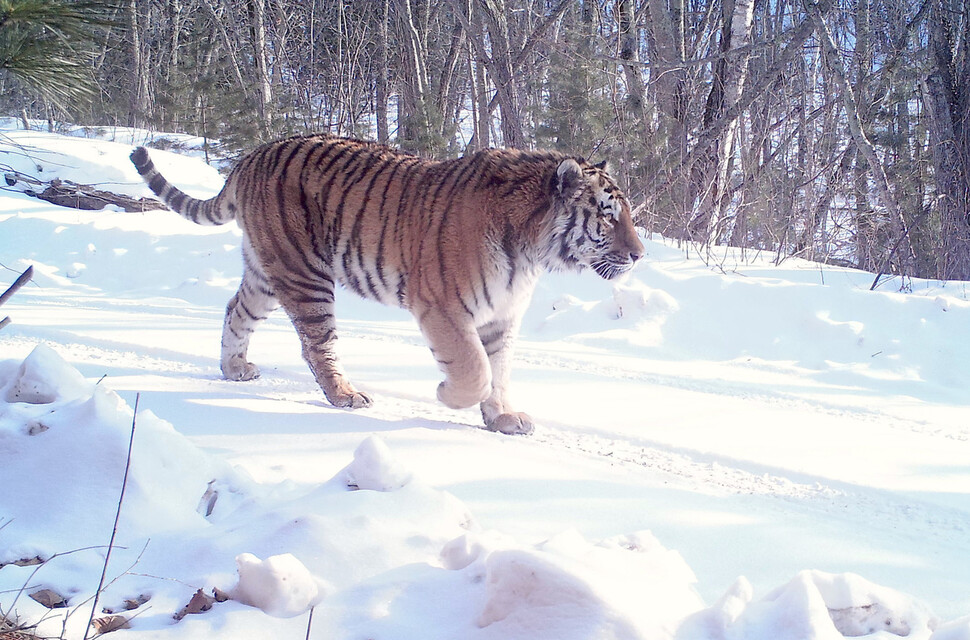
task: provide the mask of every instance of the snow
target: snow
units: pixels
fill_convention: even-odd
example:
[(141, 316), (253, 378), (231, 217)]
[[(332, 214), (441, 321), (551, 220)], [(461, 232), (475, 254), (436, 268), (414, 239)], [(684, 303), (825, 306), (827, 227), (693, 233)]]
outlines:
[[(49, 636), (82, 637), (104, 563), (134, 427), (130, 472), (100, 608), (132, 617), (119, 639), (306, 637), (336, 639), (504, 639), (815, 640), (851, 637), (970, 640), (970, 293), (966, 283), (889, 279), (870, 292), (873, 274), (721, 248), (706, 257), (661, 238), (645, 238), (647, 257), (626, 281), (615, 285), (587, 275), (544, 275), (526, 317), (513, 370), (514, 398), (539, 424), (530, 438), (486, 433), (476, 410), (451, 411), (434, 400), (440, 373), (408, 314), (342, 295), (337, 310), (344, 364), (355, 384), (376, 399), (373, 408), (350, 412), (329, 407), (302, 361), (298, 340), (283, 313), (274, 314), (255, 334), (250, 355), (264, 373), (256, 382), (223, 381), (218, 364), (223, 308), (238, 284), (240, 235), (236, 226), (198, 227), (169, 212), (79, 212), (26, 197), (19, 182), (0, 195), (0, 289), (33, 263), (35, 279), (0, 309), (14, 320), (0, 334), (0, 612)], [(149, 194), (126, 158), (132, 146), (151, 139), (145, 132), (69, 130), (67, 135), (17, 131), (0, 122), (0, 166), (46, 180), (59, 177), (140, 196)], [(185, 154), (152, 152), (158, 167), (188, 192), (207, 197), (220, 188), (219, 174), (199, 161), (201, 141), (182, 137)], [(175, 621), (197, 591), (217, 588), (232, 598)], [(67, 599), (67, 607), (50, 611), (27, 596), (47, 588)]]
[(305, 613), (318, 602), (322, 595), (320, 587), (311, 572), (296, 558), (291, 554), (281, 554), (262, 560), (250, 553), (243, 553), (236, 557), (236, 562), (239, 579), (233, 593), (233, 599), (250, 606), (258, 608), (271, 615), (279, 617), (291, 617)]
[(529, 637), (541, 631), (542, 637), (568, 637), (582, 629), (578, 637), (603, 638), (642, 638), (671, 637), (684, 617), (702, 608), (703, 604), (693, 587), (695, 577), (680, 555), (666, 549), (648, 532), (607, 540), (594, 545), (575, 532), (565, 532), (531, 549), (495, 550), (484, 561), (487, 600), (478, 621), (482, 628), (502, 622), (502, 637)]
[(412, 477), (412, 473), (401, 465), (395, 458), (385, 443), (379, 438), (374, 435), (364, 440), (355, 450), (353, 462), (345, 468), (342, 474), (348, 487), (365, 490), (386, 491), (391, 491), (402, 488), (409, 483)]

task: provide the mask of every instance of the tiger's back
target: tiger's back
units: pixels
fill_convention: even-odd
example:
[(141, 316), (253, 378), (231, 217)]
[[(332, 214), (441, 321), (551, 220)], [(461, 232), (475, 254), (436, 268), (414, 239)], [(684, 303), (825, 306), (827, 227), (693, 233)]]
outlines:
[[(492, 290), (488, 281), (499, 275), (512, 280), (519, 275), (534, 275), (528, 260), (516, 262), (514, 253), (526, 234), (535, 237), (540, 219), (549, 207), (548, 197), (538, 197), (547, 187), (543, 182), (563, 157), (553, 153), (529, 154), (496, 149), (445, 162), (428, 162), (378, 144), (328, 136), (289, 139), (265, 146), (248, 157), (230, 177), (223, 194), (232, 194), (237, 217), (268, 275), (301, 276), (312, 281), (314, 273), (328, 269), (339, 282), (363, 297), (410, 308), (414, 303), (441, 304), (457, 290), (473, 312), (502, 292)], [(545, 164), (546, 172), (534, 171)]]
[(227, 307), (222, 346), (222, 369), (227, 378), (241, 380), (258, 376), (258, 370), (246, 358), (250, 333), (278, 302), (285, 308), (301, 338), (304, 356), (329, 401), (338, 406), (356, 407), (370, 405), (370, 398), (352, 387), (335, 357), (334, 289), (338, 281), (359, 295), (412, 310), (446, 378), (437, 391), (440, 399), (453, 408), (480, 403), (487, 426), (510, 433), (531, 431), (531, 418), (511, 411), (506, 400), (512, 341), (541, 269), (592, 267), (605, 278), (627, 270), (642, 254), (626, 200), (604, 169), (558, 153), (491, 150), (444, 162), (425, 161), (379, 144), (324, 135), (288, 139), (262, 146), (242, 159), (217, 197), (208, 201), (193, 200), (171, 185), (156, 171), (142, 148), (131, 157), (148, 184), (171, 208), (201, 224), (220, 224), (235, 218), (243, 230), (244, 275), (239, 289)]
[(317, 279), (325, 272), (359, 294), (389, 304), (403, 305), (409, 258), (393, 240), (401, 231), (406, 211), (400, 209), (400, 195), (393, 194), (401, 176), (424, 173), (425, 167), (415, 158), (378, 145), (327, 136), (306, 138), (294, 138), (264, 146), (247, 157), (231, 175), (223, 192), (237, 201), (237, 219), (252, 246), (265, 273), (273, 279), (292, 280), (292, 285), (312, 288)]

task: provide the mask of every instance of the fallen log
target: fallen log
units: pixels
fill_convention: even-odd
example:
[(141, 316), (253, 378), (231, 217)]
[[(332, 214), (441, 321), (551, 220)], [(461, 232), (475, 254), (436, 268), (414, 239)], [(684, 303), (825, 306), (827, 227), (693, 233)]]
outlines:
[(140, 212), (166, 208), (161, 202), (152, 198), (137, 198), (98, 189), (90, 185), (85, 185), (58, 179), (53, 179), (41, 193), (31, 189), (23, 192), (27, 194), (60, 206), (84, 210), (100, 210), (109, 205), (115, 205), (127, 212)]
[[(19, 185), (23, 193), (49, 202), (55, 205), (84, 210), (100, 210), (109, 205), (115, 205), (127, 212), (141, 212), (167, 208), (161, 202), (152, 198), (138, 198), (99, 189), (93, 186), (55, 178), (48, 183), (19, 172), (11, 171), (3, 175), (6, 185), (11, 187)], [(22, 185), (29, 185), (25, 189)]]

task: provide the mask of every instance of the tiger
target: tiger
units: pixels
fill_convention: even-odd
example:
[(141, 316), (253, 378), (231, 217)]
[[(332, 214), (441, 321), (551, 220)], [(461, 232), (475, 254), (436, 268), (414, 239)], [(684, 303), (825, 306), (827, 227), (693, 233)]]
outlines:
[(282, 305), (299, 335), (303, 357), (328, 401), (336, 407), (355, 409), (372, 405), (372, 397), (351, 384), (336, 354), (335, 297), (337, 283), (363, 297), (409, 310), (444, 376), (437, 388), (437, 399), (454, 410), (479, 405), (486, 429), (507, 434), (531, 434), (536, 424), (528, 414), (514, 410), (509, 400), (510, 370), (514, 342), (541, 271), (590, 269), (608, 281), (630, 271), (645, 252), (632, 220), (630, 203), (604, 163), (596, 164), (560, 152), (490, 149), (443, 161), (423, 159), (382, 144), (324, 134), (293, 137), (263, 145), (243, 156), (228, 176), (220, 193), (207, 201), (190, 197), (163, 178), (143, 146), (132, 151), (131, 160), (148, 186), (171, 210), (200, 225), (220, 225), (236, 220), (242, 231), (243, 274), (238, 289), (226, 306), (221, 343), (221, 370), (227, 380), (242, 381), (259, 377), (259, 368), (246, 358), (252, 332), (276, 308)]

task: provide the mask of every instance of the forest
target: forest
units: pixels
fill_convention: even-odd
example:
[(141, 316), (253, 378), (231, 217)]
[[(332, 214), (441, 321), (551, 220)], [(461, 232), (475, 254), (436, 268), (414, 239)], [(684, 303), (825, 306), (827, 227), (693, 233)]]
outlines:
[(147, 0), (0, 0), (0, 115), (102, 127), (129, 126), (196, 134), (212, 141), (212, 152), (230, 158), (264, 141), (298, 133), (322, 131), (385, 142), (430, 159), (452, 158), (491, 146), (549, 148), (608, 162), (632, 202), (638, 224), (713, 259), (712, 246), (729, 245), (771, 254), (778, 262), (794, 257), (851, 266), (890, 276), (904, 290), (910, 277), (970, 280), (970, 10), (963, 0)]

